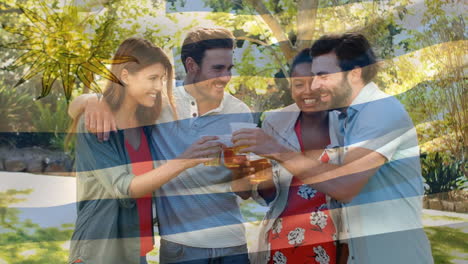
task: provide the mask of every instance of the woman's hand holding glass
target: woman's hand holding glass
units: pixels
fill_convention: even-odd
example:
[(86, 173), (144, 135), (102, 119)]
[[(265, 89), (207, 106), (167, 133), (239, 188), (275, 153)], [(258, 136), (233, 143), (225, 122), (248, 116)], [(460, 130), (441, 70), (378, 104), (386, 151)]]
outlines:
[[(244, 177), (248, 176), (250, 184), (258, 184), (262, 182), (270, 180), (272, 178), (271, 167), (271, 162), (266, 158), (270, 158), (268, 156), (260, 157), (256, 155), (249, 154), (245, 160), (236, 160), (239, 166), (243, 168), (248, 168), (248, 174), (244, 174)], [(232, 138), (233, 146), (232, 148), (236, 151), (235, 155), (243, 156), (239, 154), (252, 152), (256, 154), (260, 154), (255, 150), (256, 143), (261, 142), (255, 138), (263, 138), (261, 139), (271, 138), (260, 129), (258, 128), (243, 128), (233, 131)], [(246, 172), (246, 169), (242, 170)]]
[(182, 160), (187, 168), (193, 167), (201, 163), (208, 162), (214, 159), (219, 156), (219, 154), (226, 145), (216, 140), (220, 139), (216, 136), (204, 136), (194, 143), (183, 153), (177, 158)]
[(271, 171), (272, 166), (268, 159), (263, 158), (250, 161), (244, 156), (239, 156), (235, 158), (234, 157), (233, 162), (237, 166), (231, 166), (227, 167), (233, 172), (233, 179), (236, 180), (241, 179), (247, 177), (249, 181), (250, 185), (257, 184), (262, 182), (267, 181), (272, 179), (272, 169)]
[(272, 137), (259, 128), (252, 129), (242, 129), (235, 131), (232, 135), (232, 140), (234, 148), (243, 146), (239, 151), (239, 153), (247, 153), (251, 152), (263, 157), (270, 159), (277, 160), (277, 155), (284, 152), (289, 152), (290, 150), (280, 144)]

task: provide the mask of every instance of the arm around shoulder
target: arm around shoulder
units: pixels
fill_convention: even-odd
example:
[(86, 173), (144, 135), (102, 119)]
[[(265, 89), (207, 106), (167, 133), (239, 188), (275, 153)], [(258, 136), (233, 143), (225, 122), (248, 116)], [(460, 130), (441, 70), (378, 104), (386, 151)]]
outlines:
[(83, 94), (73, 99), (68, 108), (68, 114), (72, 119), (76, 119), (82, 113), (83, 113), (89, 100), (94, 100), (98, 101), (99, 99), (97, 94)]

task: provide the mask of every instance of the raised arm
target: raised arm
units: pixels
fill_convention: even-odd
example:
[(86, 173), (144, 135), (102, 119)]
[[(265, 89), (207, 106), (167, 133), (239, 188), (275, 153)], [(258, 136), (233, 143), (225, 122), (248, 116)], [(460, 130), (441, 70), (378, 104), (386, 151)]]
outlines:
[(98, 101), (98, 95), (96, 94), (83, 94), (72, 100), (73, 101), (69, 104), (68, 111), (68, 115), (73, 119), (75, 119), (79, 117), (84, 111), (89, 100), (93, 100)]
[(208, 160), (216, 149), (221, 146), (219, 142), (213, 141), (217, 137), (205, 137), (196, 142), (177, 158), (166, 162), (154, 169), (137, 177), (131, 173), (122, 158), (124, 152), (124, 148), (117, 138), (119, 135), (111, 135), (115, 138), (106, 142), (99, 142), (96, 136), (88, 132), (84, 127), (82, 118), (78, 124), (77, 145), (77, 173), (91, 172), (95, 178), (99, 181), (106, 190), (109, 199), (121, 199), (125, 205), (125, 199), (132, 198), (139, 198), (155, 190), (185, 170)]
[(195, 166), (203, 162), (210, 160), (210, 158), (205, 158), (211, 156), (221, 149), (222, 145), (220, 142), (212, 141), (218, 138), (210, 135), (199, 140), (193, 144), (183, 153), (175, 159), (167, 161), (167, 162), (148, 172), (137, 177), (134, 177), (130, 183), (129, 190), (129, 195), (133, 198), (139, 198), (157, 189), (187, 169)]
[(258, 129), (241, 131), (234, 137), (240, 145), (250, 145), (250, 147), (243, 149), (278, 161), (281, 165), (294, 175), (298, 176), (304, 183), (311, 184), (318, 190), (325, 193), (342, 202), (348, 202), (358, 195), (369, 180), (386, 161), (392, 161), (397, 150), (402, 148), (404, 155), (400, 154), (396, 158), (401, 159), (415, 157), (419, 155), (415, 130), (409, 118), (405, 116), (387, 117), (386, 121), (370, 113), (362, 118), (368, 122), (363, 122), (354, 132), (348, 146), (344, 147), (341, 152), (344, 157), (342, 164), (337, 165), (321, 162), (308, 157), (307, 153), (295, 152), (278, 143), (275, 139)]
[(370, 178), (387, 159), (379, 153), (363, 148), (348, 148), (344, 163), (340, 165), (329, 164), (310, 158), (305, 154), (291, 150), (280, 144), (273, 138), (260, 129), (243, 130), (245, 131), (240, 131), (234, 136), (239, 145), (251, 145), (241, 151), (255, 153), (277, 161), (292, 174), (298, 176), (304, 183), (313, 184), (314, 188), (329, 195), (339, 201), (344, 202), (348, 202), (358, 194)]
[(345, 203), (349, 202), (357, 195), (358, 195), (367, 182), (386, 161), (386, 158), (379, 153), (374, 151), (362, 148), (350, 148), (347, 153), (343, 164), (339, 165), (324, 163), (309, 158), (305, 155), (300, 153), (283, 153), (276, 155), (276, 159), (289, 171), (293, 174), (298, 176), (305, 184), (312, 184), (314, 188), (329, 195), (337, 200)]

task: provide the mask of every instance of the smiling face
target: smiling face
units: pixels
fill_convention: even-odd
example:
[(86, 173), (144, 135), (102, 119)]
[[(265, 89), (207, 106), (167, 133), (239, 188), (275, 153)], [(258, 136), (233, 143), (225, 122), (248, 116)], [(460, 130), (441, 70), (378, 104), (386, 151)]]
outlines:
[(311, 71), (311, 63), (300, 63), (295, 66), (291, 74), (291, 83), (290, 85), (293, 99), (302, 112), (316, 112), (326, 110), (325, 106), (320, 97), (320, 93), (312, 90), (311, 87), (313, 79)]
[(127, 99), (133, 99), (137, 104), (142, 105), (146, 107), (153, 107), (155, 103), (157, 97), (165, 86), (166, 78), (166, 70), (162, 63), (155, 63), (138, 71), (134, 73), (123, 73), (122, 79), (126, 82), (126, 95)]
[(311, 87), (312, 92), (315, 94), (319, 94), (320, 101), (322, 102), (326, 109), (335, 109), (347, 106), (349, 105), (353, 90), (348, 80), (347, 73), (344, 73), (338, 64), (338, 60), (334, 52), (314, 57), (311, 67), (311, 71), (313, 76), (313, 81)]
[(194, 96), (198, 99), (209, 101), (220, 102), (223, 98), (224, 94), (224, 90), (231, 78), (231, 72), (233, 65), (233, 53), (232, 49), (216, 48), (218, 49), (212, 49), (206, 50), (203, 58), (202, 59), (201, 65), (198, 65), (198, 69), (193, 78), (194, 80), (193, 87), (194, 85)]

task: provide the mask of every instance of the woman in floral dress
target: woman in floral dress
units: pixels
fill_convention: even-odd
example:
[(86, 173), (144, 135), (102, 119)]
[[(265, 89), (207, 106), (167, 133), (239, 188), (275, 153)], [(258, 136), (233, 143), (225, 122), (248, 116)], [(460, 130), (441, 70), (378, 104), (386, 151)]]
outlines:
[[(327, 264), (337, 263), (337, 225), (338, 219), (336, 210), (338, 203), (323, 193), (319, 192), (292, 175), (288, 171), (273, 162), (273, 182), (263, 182), (258, 186), (254, 186), (253, 198), (264, 205), (271, 207), (262, 224), (260, 235), (258, 252), (254, 258), (252, 263), (272, 263), (276, 264), (295, 263), (314, 263)], [(339, 163), (339, 156), (331, 150), (333, 146), (338, 146), (337, 133), (330, 124), (337, 122), (322, 106), (319, 92), (311, 90), (311, 66), (312, 62), (308, 48), (296, 56), (292, 65), (290, 88), (295, 103), (278, 111), (267, 113), (262, 129), (268, 134), (286, 146), (297, 151), (308, 151), (312, 158), (327, 162)], [(241, 133), (234, 133), (233, 140), (241, 140), (247, 136)], [(323, 153), (324, 148), (330, 149)]]

